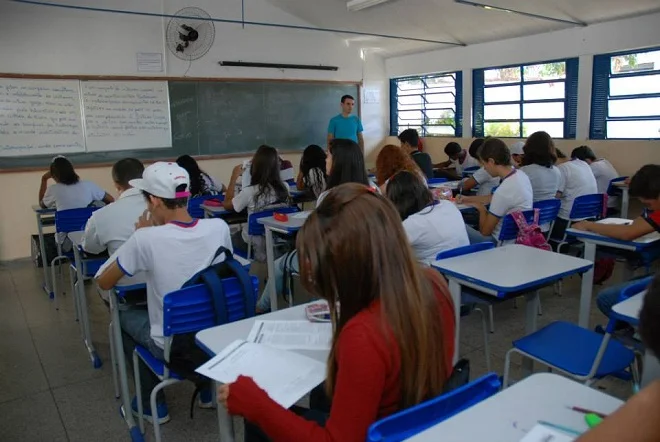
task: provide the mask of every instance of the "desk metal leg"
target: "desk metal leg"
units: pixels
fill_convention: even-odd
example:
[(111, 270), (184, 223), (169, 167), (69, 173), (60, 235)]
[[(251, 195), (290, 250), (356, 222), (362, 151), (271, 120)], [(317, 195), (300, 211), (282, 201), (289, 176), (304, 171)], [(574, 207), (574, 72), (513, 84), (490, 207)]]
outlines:
[(455, 309), (455, 321), (456, 325), (455, 332), (455, 351), (453, 361), (455, 365), (459, 358), (460, 353), (459, 349), (460, 335), (460, 320), (461, 298), (461, 285), (455, 280), (449, 277), (449, 289), (451, 294)]
[[(593, 267), (582, 275), (579, 320), (578, 324), (584, 328), (589, 328), (590, 311), (593, 286), (593, 277), (594, 271)], [(593, 263), (595, 262), (596, 249), (596, 245), (592, 243), (586, 242), (584, 244), (584, 259), (585, 259)]]
[(266, 249), (267, 261), (267, 269), (268, 277), (271, 282), (271, 284), (266, 285), (270, 287), (270, 291), (269, 295), (271, 303), (271, 311), (277, 311), (277, 293), (275, 281), (270, 279), (275, 278), (274, 261), (274, 248), (273, 233), (270, 227), (266, 226), (265, 229)]
[[(222, 442), (239, 442), (235, 437), (235, 432), (232, 417), (228, 413), (226, 408), (221, 404), (217, 404), (216, 408), (217, 412), (218, 424), (220, 440)], [(222, 383), (214, 383), (215, 389), (217, 392), (217, 387)]]
[(99, 368), (102, 366), (102, 362), (97, 353), (92, 342), (91, 329), (89, 319), (89, 314), (84, 283), (83, 269), (83, 265), (78, 247), (73, 247), (76, 271), (77, 275), (77, 289), (73, 296), (77, 296), (78, 300), (80, 321), (82, 325), (83, 335), (83, 341), (88, 352), (94, 368)]
[(47, 258), (44, 238), (42, 217), (40, 213), (37, 213), (36, 216), (38, 232), (39, 239), (40, 245), (40, 251), (44, 275), (44, 279), (42, 288), (49, 296), (52, 300), (54, 298), (54, 294), (50, 287), (48, 271), (50, 263)]
[[(526, 335), (529, 335), (537, 330), (537, 323), (539, 303), (539, 292), (535, 291), (526, 295)], [(522, 365), (522, 371), (524, 378), (533, 372), (533, 360), (528, 358), (523, 358)]]
[(621, 208), (621, 217), (626, 219), (628, 218), (629, 204), (629, 189), (625, 186), (623, 189), (622, 187)]

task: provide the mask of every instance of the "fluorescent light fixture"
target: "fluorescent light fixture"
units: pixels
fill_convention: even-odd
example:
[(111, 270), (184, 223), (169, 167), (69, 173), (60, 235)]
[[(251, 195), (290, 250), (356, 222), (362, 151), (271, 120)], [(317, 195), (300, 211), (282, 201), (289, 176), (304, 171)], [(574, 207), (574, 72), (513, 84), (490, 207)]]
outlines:
[(347, 9), (352, 12), (357, 11), (368, 8), (369, 8), (386, 2), (390, 0), (349, 0), (347, 3)]
[(486, 10), (491, 10), (503, 12), (516, 14), (533, 18), (567, 24), (582, 26), (587, 26), (587, 23), (579, 21), (570, 20), (557, 18), (511, 9), (504, 8), (500, 7), (476, 2), (468, 0), (454, 0), (456, 3), (482, 8)]

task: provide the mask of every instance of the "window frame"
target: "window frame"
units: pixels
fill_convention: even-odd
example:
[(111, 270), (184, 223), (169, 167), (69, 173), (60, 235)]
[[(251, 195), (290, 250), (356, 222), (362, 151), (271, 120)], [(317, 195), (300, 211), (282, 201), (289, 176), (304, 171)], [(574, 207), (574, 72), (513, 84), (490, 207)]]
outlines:
[(629, 99), (652, 98), (660, 98), (660, 92), (644, 93), (610, 96), (610, 79), (615, 78), (627, 78), (642, 77), (652, 75), (660, 75), (660, 69), (646, 72), (623, 72), (615, 75), (611, 73), (611, 66), (612, 58), (626, 55), (660, 51), (660, 46), (631, 50), (595, 55), (593, 61), (590, 122), (589, 129), (589, 138), (603, 140), (660, 140), (660, 130), (655, 138), (616, 138), (607, 136), (607, 123), (614, 121), (660, 121), (660, 110), (657, 115), (639, 116), (609, 117), (609, 102)]
[[(495, 66), (491, 66), (473, 70), (473, 138), (485, 137), (485, 127), (487, 123), (518, 123), (520, 137), (500, 137), (513, 139), (524, 138), (523, 127), (525, 122), (534, 123), (559, 122), (563, 124), (563, 136), (552, 138), (571, 139), (576, 139), (577, 119), (577, 97), (579, 62), (579, 58), (568, 58)], [(554, 63), (565, 62), (565, 78), (525, 81), (525, 67)], [(524, 87), (528, 85), (558, 83), (564, 83), (564, 98), (555, 98), (524, 100)], [(538, 103), (564, 103), (564, 118), (524, 118), (524, 105)], [(520, 69), (520, 81), (507, 83), (485, 85), (485, 71), (497, 69), (508, 69), (515, 68)], [(519, 104), (519, 119), (485, 119), (485, 105), (514, 105)], [(486, 89), (502, 87), (506, 86), (518, 86), (520, 91), (519, 100), (511, 100), (486, 103), (485, 96)]]
[[(403, 129), (399, 129), (398, 88), (398, 83), (402, 81), (419, 80), (423, 82), (427, 79), (445, 76), (454, 76), (454, 104), (455, 110), (450, 108), (440, 108), (431, 110), (454, 110), (454, 134), (428, 134), (426, 128), (426, 124), (420, 124), (421, 130), (420, 137), (438, 137), (459, 138), (463, 136), (463, 92), (462, 71), (455, 71), (451, 72), (444, 72), (421, 75), (392, 78), (390, 80), (390, 136), (397, 136)], [(420, 95), (423, 101), (421, 110), (423, 117), (423, 121), (427, 118), (425, 112), (425, 106), (428, 102), (425, 98), (427, 91), (426, 83), (424, 83), (424, 90)], [(449, 92), (434, 92), (437, 93), (451, 93)], [(429, 88), (430, 92), (434, 89)]]

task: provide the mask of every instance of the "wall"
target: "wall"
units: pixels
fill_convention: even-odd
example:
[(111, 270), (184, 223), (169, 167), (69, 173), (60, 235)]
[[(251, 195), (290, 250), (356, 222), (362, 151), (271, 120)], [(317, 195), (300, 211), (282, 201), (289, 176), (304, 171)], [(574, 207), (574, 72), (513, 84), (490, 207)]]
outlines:
[[(86, 11), (0, 2), (0, 72), (28, 74), (79, 75), (137, 75), (136, 52), (165, 52), (164, 72), (160, 75), (203, 77), (250, 78), (362, 81), (364, 88), (376, 88), (380, 93), (380, 103), (363, 105), (361, 110), (367, 153), (379, 144), (388, 131), (389, 88), (383, 59), (375, 54), (361, 53), (359, 43), (329, 33), (248, 26), (244, 28), (237, 24), (215, 23), (216, 35), (214, 45), (206, 56), (190, 64), (171, 55), (164, 45), (163, 35), (168, 19)], [(0, 189), (11, 190), (2, 192), (0, 231), (0, 261), (29, 256), (29, 235), (37, 232), (31, 205), (36, 202), (41, 172), (0, 173)], [(172, 14), (191, 4), (183, 0), (144, 0), (137, 2), (130, 0), (61, 0), (65, 4)], [(334, 65), (340, 68), (335, 72), (311, 71), (282, 71), (269, 69), (225, 68), (218, 65), (219, 60), (231, 60)], [(309, 25), (261, 0), (245, 0), (246, 20)], [(240, 19), (241, 7), (240, 1), (226, 2), (198, 0), (194, 5), (204, 9), (215, 18)], [(215, 177), (227, 182), (234, 166), (245, 158), (203, 161), (201, 166)], [(82, 178), (92, 180), (114, 194), (109, 167), (78, 169)], [(300, 155), (284, 155), (297, 166)]]

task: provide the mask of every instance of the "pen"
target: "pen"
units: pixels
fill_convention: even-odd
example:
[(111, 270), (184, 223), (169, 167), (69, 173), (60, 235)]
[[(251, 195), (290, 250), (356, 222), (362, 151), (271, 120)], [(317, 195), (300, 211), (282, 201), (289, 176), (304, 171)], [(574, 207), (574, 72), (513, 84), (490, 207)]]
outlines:
[(579, 436), (583, 433), (576, 430), (563, 426), (548, 422), (547, 421), (539, 420), (538, 423), (544, 426), (558, 430), (563, 432), (577, 436)]
[(594, 414), (598, 416), (599, 417), (604, 419), (608, 415), (599, 412), (584, 408), (576, 406), (571, 406), (573, 407), (567, 407), (574, 411), (584, 414)]

